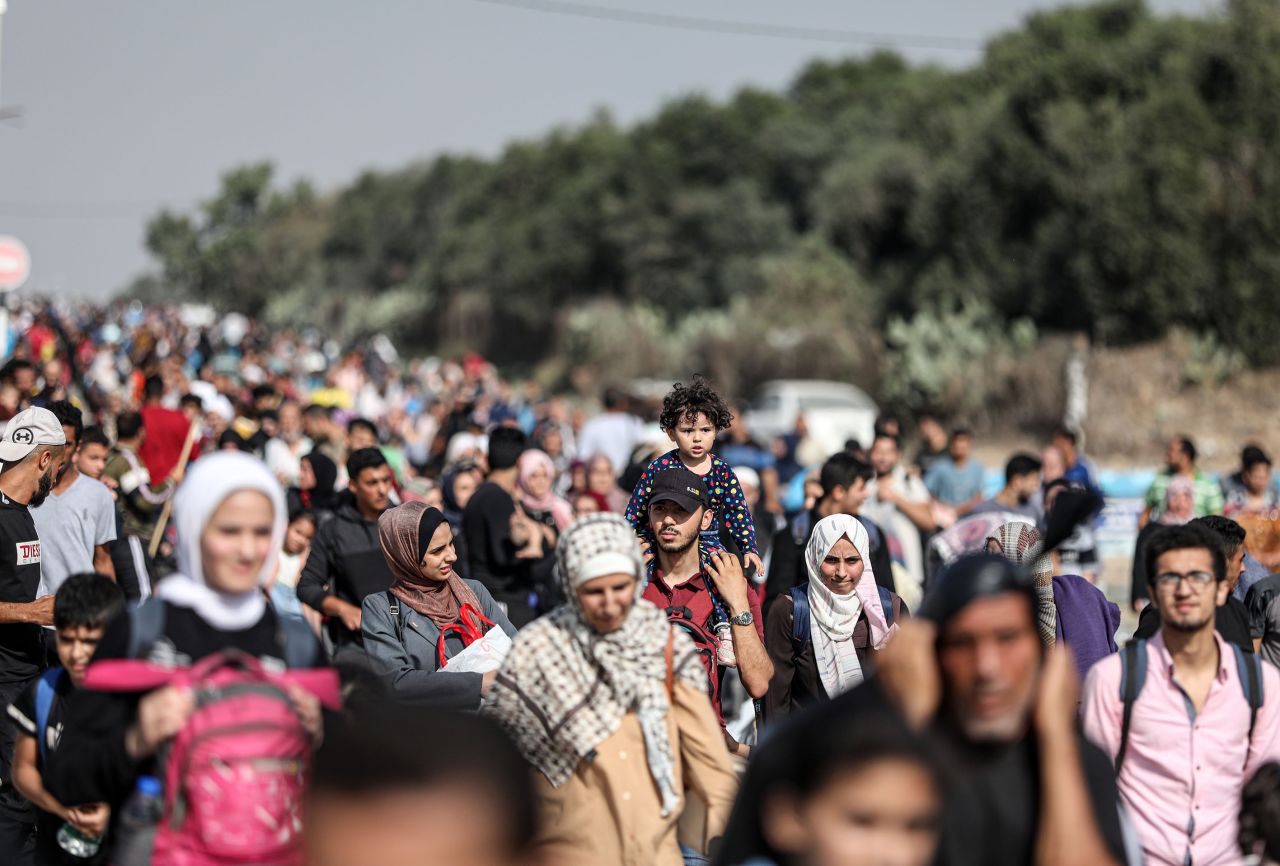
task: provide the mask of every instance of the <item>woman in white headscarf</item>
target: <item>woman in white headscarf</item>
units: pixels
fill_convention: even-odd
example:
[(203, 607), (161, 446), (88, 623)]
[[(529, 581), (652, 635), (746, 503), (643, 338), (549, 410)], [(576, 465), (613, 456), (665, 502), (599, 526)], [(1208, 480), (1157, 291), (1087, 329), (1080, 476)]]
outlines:
[(679, 866), (683, 861), (676, 830), (687, 788), (697, 792), (708, 809), (704, 837), (691, 845), (704, 853), (726, 821), (737, 783), (720, 729), (705, 692), (705, 670), (688, 635), (670, 625), (662, 611), (642, 598), (642, 557), (633, 529), (619, 514), (605, 513), (584, 516), (567, 529), (557, 545), (558, 573), (567, 603), (521, 630), (481, 709), (502, 723), (533, 768), (543, 811), (537, 846), (538, 862), (569, 866), (625, 863)]
[(823, 519), (814, 526), (805, 552), (808, 580), (777, 599), (768, 612), (765, 628), (765, 644), (775, 668), (765, 700), (765, 718), (772, 720), (813, 704), (828, 700), (860, 684), (874, 667), (875, 653), (884, 648), (896, 630), (898, 620), (909, 613), (899, 596), (877, 585), (870, 560), (868, 532), (857, 518), (838, 513)]
[[(267, 602), (262, 587), (273, 574), (287, 524), (283, 490), (264, 463), (246, 454), (226, 451), (204, 457), (193, 464), (173, 501), (178, 572), (161, 580), (154, 596), (133, 614), (119, 616), (107, 626), (93, 660), (135, 658), (159, 664), (185, 666), (217, 651), (236, 649), (259, 658), (268, 668), (307, 668), (322, 664), (318, 642), (306, 624), (278, 616)], [(79, 690), (67, 704), (63, 738), (46, 771), (46, 785), (67, 803), (106, 802), (116, 809), (133, 790), (138, 775), (147, 774), (163, 744), (183, 728), (195, 705), (191, 691), (165, 687), (141, 696)], [(322, 725), (319, 701), (309, 693), (295, 687), (290, 694), (307, 730), (318, 740)]]

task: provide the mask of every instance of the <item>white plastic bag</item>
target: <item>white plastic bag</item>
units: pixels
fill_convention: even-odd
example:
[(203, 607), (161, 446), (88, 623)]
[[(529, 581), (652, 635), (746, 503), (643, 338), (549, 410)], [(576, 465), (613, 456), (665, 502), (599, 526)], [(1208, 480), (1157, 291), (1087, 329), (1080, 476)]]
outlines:
[(487, 673), (498, 669), (512, 647), (511, 638), (499, 627), (494, 627), (483, 636), (466, 647), (455, 656), (449, 659), (441, 671)]

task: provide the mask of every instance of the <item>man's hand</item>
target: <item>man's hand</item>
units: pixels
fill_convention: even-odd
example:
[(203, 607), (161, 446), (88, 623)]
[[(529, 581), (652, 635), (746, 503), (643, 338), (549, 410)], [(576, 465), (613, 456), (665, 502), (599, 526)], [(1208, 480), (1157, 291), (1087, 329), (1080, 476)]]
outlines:
[(49, 595), (38, 598), (26, 606), (29, 617), (29, 623), (40, 625), (52, 625), (54, 613), (54, 595)]
[(190, 690), (170, 686), (159, 689), (144, 696), (139, 703), (137, 720), (127, 733), (125, 738), (126, 752), (136, 761), (152, 756), (164, 742), (179, 732), (186, 724), (194, 708), (194, 697)]
[(878, 654), (877, 670), (885, 694), (914, 729), (921, 730), (935, 717), (941, 702), (942, 694), (941, 677), (936, 657), (936, 627), (929, 621), (912, 617), (898, 624), (897, 632), (884, 650)]
[(497, 671), (490, 671), (482, 674), (481, 691), (481, 695), (484, 696), (488, 694), (496, 679)]
[(531, 538), (534, 534), (535, 530), (530, 519), (525, 514), (518, 504), (510, 519), (510, 531), (512, 543), (518, 547), (524, 547), (530, 544)]
[(748, 587), (744, 573), (736, 556), (723, 550), (716, 550), (709, 557), (708, 572), (718, 592), (730, 608), (731, 613), (741, 613), (749, 610)]
[(327, 596), (323, 601), (321, 611), (326, 617), (337, 617), (342, 623), (344, 628), (350, 631), (360, 632), (362, 623), (362, 608), (345, 601), (334, 596)]
[(892, 475), (884, 475), (876, 480), (876, 497), (883, 502), (897, 505), (898, 493)]
[(357, 632), (361, 631), (362, 623), (362, 608), (356, 606), (342, 601), (342, 607), (338, 613), (344, 627), (348, 630), (353, 632)]
[(110, 816), (110, 807), (104, 803), (98, 803), (73, 807), (67, 810), (66, 820), (74, 826), (77, 831), (89, 838), (99, 838), (105, 834)]
[(1040, 680), (1034, 714), (1035, 727), (1041, 737), (1070, 736), (1074, 731), (1078, 712), (1079, 694), (1079, 680), (1074, 660), (1069, 648), (1059, 643), (1047, 652)]
[(642, 554), (642, 560), (646, 567), (655, 559), (655, 554), (652, 546), (650, 543), (641, 541), (640, 545)]

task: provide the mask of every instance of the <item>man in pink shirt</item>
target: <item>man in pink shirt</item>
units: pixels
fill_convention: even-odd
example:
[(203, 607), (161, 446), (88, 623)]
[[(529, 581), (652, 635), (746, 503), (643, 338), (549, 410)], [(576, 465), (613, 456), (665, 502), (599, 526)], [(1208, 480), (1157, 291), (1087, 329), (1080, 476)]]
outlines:
[[(1243, 862), (1237, 840), (1241, 789), (1260, 764), (1280, 758), (1280, 671), (1224, 641), (1214, 630), (1215, 612), (1230, 590), (1224, 553), (1218, 536), (1201, 525), (1191, 524), (1161, 529), (1148, 543), (1146, 566), (1148, 589), (1163, 622), (1160, 633), (1129, 656), (1113, 655), (1095, 664), (1086, 680), (1082, 703), (1085, 734), (1117, 761), (1119, 793), (1138, 831), (1148, 864), (1179, 866), (1237, 866)], [(1125, 692), (1130, 693), (1130, 720), (1125, 725)]]

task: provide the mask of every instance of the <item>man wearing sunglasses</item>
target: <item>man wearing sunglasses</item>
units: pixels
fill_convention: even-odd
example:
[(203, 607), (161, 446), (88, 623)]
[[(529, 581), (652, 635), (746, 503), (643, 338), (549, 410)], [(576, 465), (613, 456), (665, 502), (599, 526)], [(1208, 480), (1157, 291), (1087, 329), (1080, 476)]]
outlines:
[(1119, 793), (1137, 829), (1148, 864), (1241, 864), (1237, 836), (1241, 788), (1261, 764), (1280, 758), (1280, 671), (1227, 641), (1215, 631), (1215, 615), (1230, 591), (1227, 560), (1220, 537), (1209, 528), (1195, 523), (1164, 528), (1152, 536), (1147, 549), (1146, 574), (1150, 596), (1162, 619), (1159, 633), (1095, 664), (1086, 679), (1082, 706), (1085, 734), (1115, 759)]

